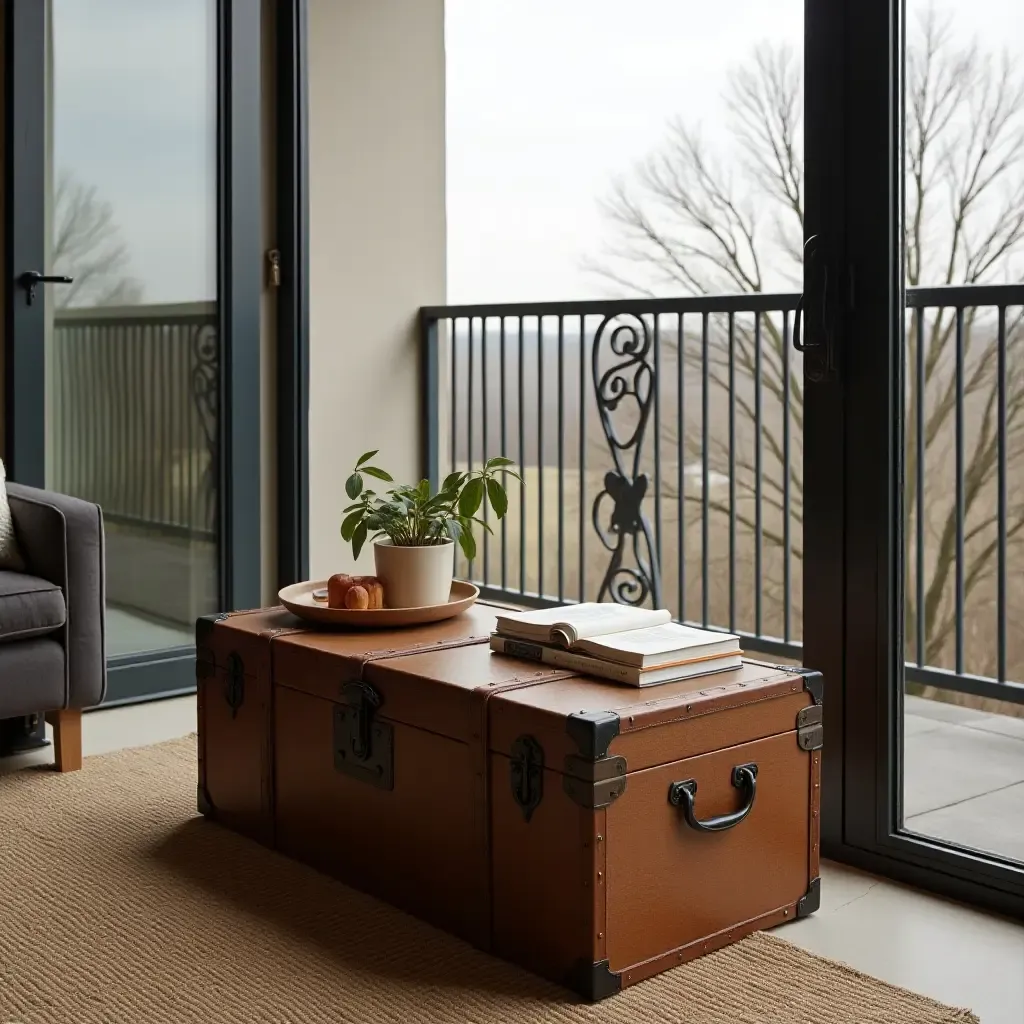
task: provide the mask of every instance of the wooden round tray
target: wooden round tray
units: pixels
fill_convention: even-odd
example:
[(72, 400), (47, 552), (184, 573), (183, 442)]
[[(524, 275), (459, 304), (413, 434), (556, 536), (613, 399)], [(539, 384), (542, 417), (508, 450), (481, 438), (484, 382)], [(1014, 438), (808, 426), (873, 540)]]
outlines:
[(307, 621), (325, 625), (370, 628), (394, 628), (432, 623), (453, 617), (467, 610), (479, 597), (479, 589), (468, 582), (454, 581), (449, 600), (446, 604), (411, 608), (388, 608), (368, 610), (334, 609), (327, 607), (326, 602), (314, 600), (313, 592), (327, 587), (327, 580), (298, 582), (279, 591), (278, 597), (282, 604), (295, 615)]

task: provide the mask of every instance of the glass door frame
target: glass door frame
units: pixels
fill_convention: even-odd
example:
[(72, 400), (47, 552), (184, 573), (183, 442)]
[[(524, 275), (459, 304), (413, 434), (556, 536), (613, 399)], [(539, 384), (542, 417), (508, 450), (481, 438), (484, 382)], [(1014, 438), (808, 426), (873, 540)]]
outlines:
[[(903, 100), (904, 5), (902, 0), (845, 0), (830, 5), (808, 0), (805, 5), (805, 100), (806, 238), (817, 237), (804, 256), (805, 343), (805, 457), (804, 662), (825, 674), (825, 730), (822, 793), (822, 852), (827, 857), (1015, 916), (1024, 916), (1024, 867), (902, 831), (903, 631), (901, 610), (903, 593), (902, 487), (905, 279), (903, 259)], [(827, 373), (830, 349), (836, 373)]]
[[(263, 280), (262, 93), (261, 4), (252, 0), (217, 0), (217, 230), (218, 332), (220, 359), (218, 493), (219, 603), (222, 610), (261, 604), (260, 481), (260, 335)], [(46, 4), (40, 0), (4, 0), (4, 94), (5, 212), (4, 263), (7, 269), (4, 303), (5, 449), (10, 479), (39, 488), (45, 485), (45, 394), (44, 335), (48, 285), (41, 285), (31, 306), (17, 278), (26, 271), (45, 268), (46, 66)], [(107, 704), (126, 703), (195, 691), (193, 646), (108, 658)]]

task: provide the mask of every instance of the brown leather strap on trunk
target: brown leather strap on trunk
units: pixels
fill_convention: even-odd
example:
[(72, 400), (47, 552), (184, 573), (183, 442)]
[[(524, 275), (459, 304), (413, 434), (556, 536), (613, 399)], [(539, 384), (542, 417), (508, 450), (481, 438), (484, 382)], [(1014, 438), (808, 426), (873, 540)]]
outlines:
[(361, 667), (371, 662), (411, 656), (417, 654), (440, 651), (488, 643), (490, 639), (489, 635), (474, 635), (456, 639), (422, 642), (394, 648), (380, 649), (363, 653), (357, 656), (352, 656), (352, 660), (357, 660)]
[(492, 931), (493, 883), (490, 854), (491, 842), (491, 788), (489, 722), (489, 701), (495, 695), (573, 677), (579, 673), (560, 669), (539, 669), (503, 682), (479, 686), (473, 691), (478, 700), (474, 715), (474, 728), (470, 738), (470, 751), (474, 777), (473, 827), (478, 852), (476, 862), (480, 873), (477, 890), (483, 898), (479, 900), (478, 942), (483, 949), (490, 949), (493, 940)]

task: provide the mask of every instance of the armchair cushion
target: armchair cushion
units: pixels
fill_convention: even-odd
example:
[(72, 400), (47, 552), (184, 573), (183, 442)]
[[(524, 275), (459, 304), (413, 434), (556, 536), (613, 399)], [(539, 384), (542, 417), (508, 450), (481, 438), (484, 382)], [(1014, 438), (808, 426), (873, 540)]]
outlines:
[(101, 510), (96, 504), (77, 498), (17, 484), (9, 484), (8, 495), (22, 554), (30, 573), (59, 587), (63, 592), (66, 610), (66, 622), (60, 633), (54, 636), (61, 641), (65, 655), (65, 698), (57, 707), (88, 708), (102, 702), (106, 686), (105, 640), (105, 593), (104, 536)]
[(56, 631), (65, 624), (66, 611), (63, 593), (59, 587), (48, 581), (26, 574), (0, 570), (0, 643), (27, 639)]
[(24, 571), (25, 567), (18, 545), (6, 489), (6, 472), (2, 460), (0, 460), (0, 570)]

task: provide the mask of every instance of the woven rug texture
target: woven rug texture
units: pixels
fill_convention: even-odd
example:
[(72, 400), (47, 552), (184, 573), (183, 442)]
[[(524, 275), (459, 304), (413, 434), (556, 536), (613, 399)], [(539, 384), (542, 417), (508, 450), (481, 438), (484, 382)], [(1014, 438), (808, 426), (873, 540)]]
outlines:
[(938, 1004), (808, 953), (773, 935), (761, 934), (661, 975), (598, 1005), (581, 1004), (570, 994), (383, 904), (195, 816), (196, 740), (194, 738), (87, 759), (84, 771), (63, 776), (41, 768), (0, 776), (0, 1024), (424, 1024), (438, 1022), (497, 1024), (948, 1024), (977, 1020), (971, 1013)]

